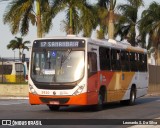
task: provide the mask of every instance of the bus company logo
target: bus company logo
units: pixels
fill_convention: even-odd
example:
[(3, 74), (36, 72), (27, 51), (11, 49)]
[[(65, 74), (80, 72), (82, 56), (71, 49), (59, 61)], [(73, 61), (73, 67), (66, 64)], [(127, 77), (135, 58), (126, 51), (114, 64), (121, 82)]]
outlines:
[(12, 126), (12, 123), (11, 125), (12, 121), (10, 120), (2, 120), (2, 125), (7, 125)]
[(53, 91), (53, 95), (56, 95), (56, 93), (57, 92)]

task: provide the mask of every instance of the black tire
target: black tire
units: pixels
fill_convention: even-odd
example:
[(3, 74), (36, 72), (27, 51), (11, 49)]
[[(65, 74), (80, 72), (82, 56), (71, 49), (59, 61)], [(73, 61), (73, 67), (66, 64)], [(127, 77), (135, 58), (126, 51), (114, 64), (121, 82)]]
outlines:
[(130, 99), (128, 101), (128, 105), (134, 105), (135, 104), (136, 96), (136, 89), (134, 88), (132, 88), (130, 94)]
[(48, 106), (51, 111), (55, 111), (59, 110), (60, 106), (56, 105), (48, 105)]
[(136, 94), (136, 89), (132, 87), (131, 90), (130, 95), (130, 99), (128, 100), (123, 100), (119, 102), (123, 105), (134, 105), (135, 104)]

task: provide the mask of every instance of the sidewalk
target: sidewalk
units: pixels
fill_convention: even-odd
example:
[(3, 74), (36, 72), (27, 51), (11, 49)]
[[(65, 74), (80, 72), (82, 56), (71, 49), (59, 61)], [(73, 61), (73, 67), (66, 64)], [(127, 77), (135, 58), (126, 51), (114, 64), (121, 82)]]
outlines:
[(13, 99), (19, 98), (23, 99), (28, 97), (28, 91), (29, 89), (27, 84), (0, 84), (0, 99), (10, 99), (8, 98)]

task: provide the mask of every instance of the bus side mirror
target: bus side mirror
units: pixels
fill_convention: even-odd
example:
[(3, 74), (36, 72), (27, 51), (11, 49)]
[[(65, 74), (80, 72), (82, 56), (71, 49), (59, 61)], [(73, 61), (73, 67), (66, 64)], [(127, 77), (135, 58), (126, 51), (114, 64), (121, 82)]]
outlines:
[(22, 57), (22, 62), (25, 62), (25, 54), (23, 54)]

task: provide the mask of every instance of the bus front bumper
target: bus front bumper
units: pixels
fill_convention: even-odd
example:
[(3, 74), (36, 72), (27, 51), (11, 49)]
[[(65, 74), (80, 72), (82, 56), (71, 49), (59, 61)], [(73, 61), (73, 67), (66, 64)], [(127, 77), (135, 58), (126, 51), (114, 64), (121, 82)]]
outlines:
[(30, 93), (29, 94), (29, 101), (31, 105), (36, 105), (45, 104), (50, 105), (48, 104), (53, 105), (63, 105), (61, 106), (65, 105), (63, 106), (68, 105), (90, 105), (97, 104), (97, 102), (98, 96), (96, 92), (91, 92), (93, 93), (89, 92), (91, 93), (83, 93), (78, 95), (68, 96), (46, 96), (38, 95)]

